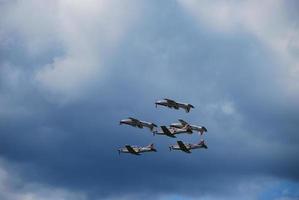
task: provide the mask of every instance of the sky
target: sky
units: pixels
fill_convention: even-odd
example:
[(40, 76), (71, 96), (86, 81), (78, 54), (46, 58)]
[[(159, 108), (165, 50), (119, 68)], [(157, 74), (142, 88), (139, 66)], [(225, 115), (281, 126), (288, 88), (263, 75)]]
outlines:
[[(172, 1), (118, 0), (0, 0), (0, 200), (125, 200), (129, 199), (190, 200), (254, 199), (299, 200), (299, 11), (299, 3), (295, 0), (285, 1), (281, 0), (219, 1), (176, 0)], [(203, 136), (209, 148), (196, 150), (189, 154), (181, 152), (169, 152), (168, 146), (176, 143), (176, 139), (151, 134), (149, 130), (118, 125), (120, 120), (131, 116), (163, 126), (183, 119), (193, 124), (204, 125), (209, 131)], [(178, 101), (191, 103), (196, 108), (189, 113), (161, 107), (155, 108), (154, 101), (165, 98), (170, 98)], [(127, 144), (144, 146), (154, 142), (158, 152), (137, 156), (117, 153), (117, 149)], [(177, 139), (196, 144), (200, 139), (197, 134), (189, 135), (180, 135)]]

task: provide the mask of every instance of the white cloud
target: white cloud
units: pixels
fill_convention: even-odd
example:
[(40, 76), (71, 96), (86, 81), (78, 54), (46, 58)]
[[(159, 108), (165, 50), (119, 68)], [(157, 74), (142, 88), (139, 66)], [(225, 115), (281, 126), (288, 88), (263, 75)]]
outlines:
[(229, 1), (211, 1), (205, 0), (201, 1), (193, 0), (178, 0), (185, 10), (193, 16), (200, 24), (210, 28), (210, 30), (224, 34), (238, 33), (247, 32), (251, 34), (255, 37), (273, 53), (273, 60), (278, 58), (280, 61), (283, 69), (281, 70), (285, 86), (289, 90), (289, 94), (292, 95), (299, 91), (299, 32), (298, 25), (296, 28), (296, 21), (291, 19), (288, 15), (287, 2), (282, 0), (270, 0), (260, 1), (256, 0), (248, 1), (237, 1), (233, 0)]
[(227, 190), (222, 194), (216, 193), (210, 192), (212, 193), (207, 193), (203, 192), (199, 195), (194, 195), (193, 197), (191, 191), (188, 195), (190, 196), (178, 195), (166, 195), (161, 197), (160, 200), (176, 199), (197, 200), (236, 200), (240, 199), (245, 200), (255, 200), (260, 199), (260, 194), (262, 193), (269, 188), (273, 187), (273, 186), (277, 185), (278, 181), (277, 179), (262, 177), (253, 177), (248, 179), (237, 184), (235, 184), (231, 183), (228, 187), (231, 191), (227, 191)]
[(51, 93), (67, 99), (80, 96), (80, 91), (87, 86), (90, 80), (99, 79), (105, 74), (106, 69), (104, 65), (108, 58), (132, 25), (138, 17), (139, 11), (138, 1), (96, 0), (58, 0), (52, 1), (26, 0), (21, 0), (4, 4), (2, 18), (0, 24), (6, 32), (1, 33), (1, 41), (3, 42), (16, 35), (20, 37), (30, 57), (48, 56), (49, 49), (60, 49), (64, 54), (52, 58), (52, 61), (43, 66), (39, 66), (34, 78), (43, 90), (45, 87)]
[(87, 200), (86, 196), (77, 192), (71, 192), (64, 189), (49, 187), (42, 185), (25, 182), (25, 183), (12, 173), (7, 170), (0, 165), (0, 199), (3, 200), (66, 200), (70, 199), (75, 200)]
[(224, 102), (222, 106), (221, 107), (222, 110), (225, 114), (230, 115), (235, 113), (235, 107), (232, 102)]

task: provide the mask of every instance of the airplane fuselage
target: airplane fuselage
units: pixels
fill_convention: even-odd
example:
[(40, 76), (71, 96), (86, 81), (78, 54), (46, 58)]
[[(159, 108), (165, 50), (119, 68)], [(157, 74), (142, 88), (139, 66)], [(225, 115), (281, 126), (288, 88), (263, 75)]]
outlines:
[(143, 128), (143, 124), (142, 123), (130, 120), (122, 120), (121, 119), (120, 124), (126, 124), (134, 127)]
[(155, 147), (150, 145), (148, 146), (142, 147), (134, 146), (130, 146), (128, 145), (123, 148), (118, 149), (118, 152), (121, 153), (129, 153), (133, 154), (137, 155), (135, 154), (139, 155), (140, 153), (149, 152), (154, 152), (158, 151), (154, 148)]
[(184, 109), (187, 112), (189, 112), (191, 108), (195, 108), (190, 104), (178, 102), (172, 100), (166, 99), (168, 100), (164, 99), (166, 100), (160, 100), (154, 103), (157, 105), (155, 106), (159, 105), (167, 107), (176, 109), (178, 110), (180, 108)]
[[(184, 128), (178, 128), (172, 127), (168, 127), (168, 129), (172, 135), (174, 135), (184, 133), (193, 134), (190, 132)], [(166, 135), (163, 130), (158, 131), (154, 132), (155, 134), (162, 135)]]
[[(203, 148), (207, 149), (207, 146), (204, 144), (184, 144), (187, 150), (198, 149)], [(179, 145), (176, 144), (174, 145), (169, 146), (170, 150), (179, 150), (183, 151), (187, 153), (191, 153), (191, 151), (189, 152), (187, 152), (182, 149), (181, 148)]]
[(189, 130), (200, 132), (201, 136), (204, 132), (208, 132), (207, 131), (206, 127), (203, 126), (191, 125), (185, 121), (181, 119), (177, 120), (180, 122), (178, 123), (173, 123), (169, 126), (171, 127), (180, 128), (186, 127), (185, 128), (191, 129)]
[(125, 124), (135, 127), (141, 128), (146, 127), (150, 129), (151, 130), (153, 130), (156, 125), (150, 122), (142, 121), (138, 120), (124, 119), (125, 120), (121, 120), (120, 123), (121, 124)]
[[(203, 131), (203, 127), (194, 125), (189, 125), (189, 126), (191, 129), (192, 130), (200, 132)], [(184, 127), (185, 126), (180, 123), (174, 123), (169, 126), (172, 127), (180, 129)]]
[(159, 105), (171, 108), (179, 109), (179, 107), (176, 103), (172, 104), (167, 102), (168, 101), (165, 101), (161, 100), (163, 101), (158, 101), (154, 104)]
[[(148, 152), (154, 151), (150, 148), (146, 147), (132, 147), (134, 150), (135, 151), (139, 153)], [(130, 153), (128, 149), (126, 148), (123, 148), (119, 149), (122, 153)]]

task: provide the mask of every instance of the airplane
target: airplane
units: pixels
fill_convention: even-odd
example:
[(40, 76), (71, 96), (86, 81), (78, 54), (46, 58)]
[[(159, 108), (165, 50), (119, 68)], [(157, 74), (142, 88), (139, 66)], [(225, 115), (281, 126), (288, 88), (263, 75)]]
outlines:
[(187, 126), (182, 128), (169, 127), (168, 129), (166, 126), (161, 126), (161, 130), (159, 131), (155, 130), (154, 132), (153, 130), (153, 135), (157, 134), (160, 135), (165, 135), (169, 137), (176, 138), (175, 134), (185, 133), (192, 134), (192, 130)]
[(165, 98), (166, 99), (156, 101), (155, 103), (156, 107), (159, 105), (167, 107), (176, 109), (177, 111), (180, 108), (184, 109), (186, 112), (187, 113), (189, 112), (191, 108), (194, 108), (194, 106), (190, 104), (185, 103), (177, 102), (173, 100)]
[(187, 126), (191, 128), (191, 130), (200, 132), (201, 136), (204, 132), (207, 132), (207, 129), (203, 126), (191, 125), (185, 121), (181, 119), (177, 120), (181, 123), (173, 123), (169, 126), (171, 127), (178, 128), (182, 128), (186, 126)]
[(148, 152), (156, 152), (158, 151), (154, 148), (154, 144), (150, 144), (144, 147), (133, 146), (129, 145), (125, 145), (125, 147), (123, 148), (118, 149), (119, 154), (122, 153), (130, 153), (136, 155), (141, 155), (141, 153)]
[(177, 144), (169, 146), (170, 151), (173, 150), (180, 150), (186, 153), (191, 153), (191, 151), (189, 150), (194, 149), (204, 148), (206, 149), (208, 148), (204, 141), (205, 140), (201, 140), (198, 144), (190, 144), (184, 143), (181, 141), (177, 141)]
[(150, 129), (152, 132), (156, 126), (157, 128), (157, 125), (153, 123), (139, 120), (135, 118), (129, 117), (128, 119), (124, 119), (120, 121), (120, 125), (122, 124), (126, 124), (131, 126), (141, 128), (146, 127)]

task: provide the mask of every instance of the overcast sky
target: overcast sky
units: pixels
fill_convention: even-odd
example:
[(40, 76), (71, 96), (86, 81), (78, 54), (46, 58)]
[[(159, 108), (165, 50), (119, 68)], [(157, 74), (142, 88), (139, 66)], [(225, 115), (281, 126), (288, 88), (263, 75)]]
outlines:
[[(187, 0), (164, 1), (122, 0), (0, 0), (0, 200), (108, 200), (129, 199), (191, 200), (254, 199), (299, 200), (299, 5), (297, 1), (269, 0), (231, 1)], [(168, 146), (176, 143), (176, 139), (152, 135), (150, 131), (119, 125), (119, 119), (134, 117), (161, 125), (167, 125), (181, 118), (193, 124), (204, 125), (209, 131), (203, 136), (209, 148), (196, 150), (191, 155), (180, 152), (169, 152)], [(117, 149), (125, 144), (146, 145), (153, 142), (159, 152), (137, 156), (117, 153)], [(195, 108), (191, 113), (154, 106), (155, 101), (166, 97), (193, 104)], [(177, 136), (180, 141), (195, 143), (199, 142), (199, 134)]]

